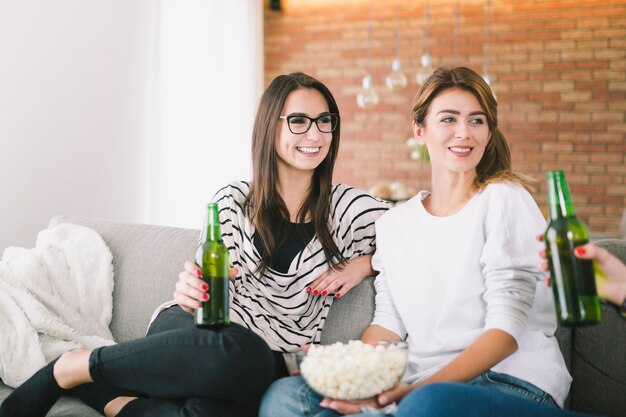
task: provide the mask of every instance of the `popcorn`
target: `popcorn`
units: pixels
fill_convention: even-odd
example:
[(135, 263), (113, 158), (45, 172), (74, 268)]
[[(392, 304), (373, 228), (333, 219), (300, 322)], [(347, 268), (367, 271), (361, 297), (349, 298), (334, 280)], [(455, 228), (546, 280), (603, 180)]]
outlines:
[(406, 344), (402, 342), (381, 342), (376, 345), (367, 344), (360, 341), (351, 341), (345, 344), (339, 342), (331, 345), (312, 345), (300, 364), (301, 374), (309, 385), (317, 392), (331, 398), (345, 400), (352, 400), (370, 398), (394, 387), (400, 381), (407, 364)]

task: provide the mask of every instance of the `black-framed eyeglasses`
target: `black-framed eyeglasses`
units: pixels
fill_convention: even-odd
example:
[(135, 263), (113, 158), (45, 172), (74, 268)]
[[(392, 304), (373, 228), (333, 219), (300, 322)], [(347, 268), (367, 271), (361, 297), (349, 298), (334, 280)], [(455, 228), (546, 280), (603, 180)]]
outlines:
[(321, 133), (332, 133), (336, 128), (339, 121), (339, 114), (333, 113), (326, 113), (321, 115), (316, 118), (312, 118), (302, 114), (295, 113), (284, 116), (279, 116), (279, 119), (284, 119), (287, 121), (289, 129), (293, 134), (303, 134), (308, 132), (313, 122), (314, 122)]

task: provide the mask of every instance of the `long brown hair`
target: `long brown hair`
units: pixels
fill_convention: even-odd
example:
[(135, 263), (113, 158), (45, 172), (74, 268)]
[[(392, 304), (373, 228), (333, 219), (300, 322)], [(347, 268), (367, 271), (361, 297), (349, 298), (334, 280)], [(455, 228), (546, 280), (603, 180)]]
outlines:
[[(339, 114), (338, 106), (332, 94), (324, 84), (312, 77), (302, 73), (293, 73), (276, 77), (267, 88), (260, 99), (254, 124), (252, 138), (253, 181), (244, 206), (255, 224), (256, 230), (265, 250), (256, 272), (261, 278), (266, 270), (275, 251), (287, 238), (291, 225), (289, 212), (277, 188), (278, 181), (277, 156), (275, 145), (279, 118), (288, 95), (293, 91), (301, 88), (314, 89), (320, 92), (328, 104), (329, 112)], [(332, 135), (332, 139), (327, 156), (314, 171), (309, 193), (297, 215), (297, 223), (304, 223), (307, 218), (312, 219), (317, 237), (321, 242), (328, 263), (331, 268), (341, 267), (345, 260), (332, 238), (329, 228), (333, 171), (339, 148), (340, 132), (340, 120)], [(299, 228), (298, 232), (306, 241), (313, 236), (304, 236), (303, 228)]]
[(477, 189), (481, 189), (488, 184), (493, 182), (510, 181), (518, 183), (529, 189), (532, 181), (529, 177), (511, 170), (511, 156), (509, 147), (505, 137), (498, 127), (497, 110), (497, 104), (490, 87), (478, 73), (466, 67), (458, 67), (453, 69), (439, 68), (434, 71), (432, 75), (427, 78), (417, 93), (412, 112), (412, 119), (418, 124), (423, 124), (430, 104), (440, 93), (451, 88), (459, 88), (474, 95), (485, 113), (491, 136), (482, 158), (476, 168), (476, 178), (474, 184)]

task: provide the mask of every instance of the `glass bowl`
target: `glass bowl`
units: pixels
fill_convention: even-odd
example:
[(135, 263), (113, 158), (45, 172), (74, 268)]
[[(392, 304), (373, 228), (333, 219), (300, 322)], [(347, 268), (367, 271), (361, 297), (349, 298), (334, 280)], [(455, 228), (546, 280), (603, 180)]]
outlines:
[(396, 386), (400, 381), (407, 365), (407, 346), (405, 342), (397, 341), (381, 341), (370, 344), (359, 341), (351, 341), (346, 344), (340, 342), (330, 345), (312, 345), (307, 352), (300, 352), (297, 356), (300, 368), (300, 373), (310, 387), (318, 393), (326, 397), (341, 400), (355, 400), (371, 398)]

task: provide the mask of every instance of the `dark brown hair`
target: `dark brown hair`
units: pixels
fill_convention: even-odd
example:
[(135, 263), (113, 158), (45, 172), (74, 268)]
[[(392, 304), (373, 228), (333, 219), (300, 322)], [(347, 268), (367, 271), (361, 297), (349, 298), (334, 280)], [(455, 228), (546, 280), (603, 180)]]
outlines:
[[(253, 178), (250, 191), (245, 202), (245, 207), (253, 221), (258, 235), (262, 242), (265, 252), (256, 273), (262, 277), (275, 251), (288, 236), (290, 224), (290, 215), (286, 206), (277, 189), (278, 180), (277, 155), (275, 144), (279, 119), (285, 102), (289, 94), (298, 89), (313, 89), (320, 92), (328, 104), (329, 112), (339, 114), (338, 106), (332, 94), (324, 84), (312, 77), (302, 73), (293, 73), (276, 77), (267, 88), (260, 99), (254, 124), (252, 138), (252, 152)], [(308, 196), (297, 214), (297, 223), (304, 223), (307, 219), (312, 219), (315, 229), (315, 233), (322, 244), (330, 268), (340, 267), (345, 260), (333, 240), (329, 229), (332, 181), (334, 165), (338, 154), (340, 135), (340, 120), (332, 135), (332, 141), (327, 155), (314, 172)], [(307, 241), (313, 236), (302, 236)], [(304, 231), (297, 230), (302, 235)]]
[(530, 188), (530, 178), (518, 173), (513, 172), (511, 168), (511, 156), (508, 144), (503, 134), (498, 128), (497, 109), (497, 102), (493, 95), (490, 87), (478, 73), (466, 67), (458, 67), (452, 69), (438, 68), (425, 81), (417, 93), (412, 112), (412, 119), (418, 124), (423, 124), (431, 102), (444, 91), (453, 88), (459, 88), (474, 95), (485, 113), (488, 125), (491, 132), (491, 137), (485, 149), (484, 154), (476, 168), (475, 188), (480, 189), (491, 182), (510, 181), (518, 183), (527, 188)]

